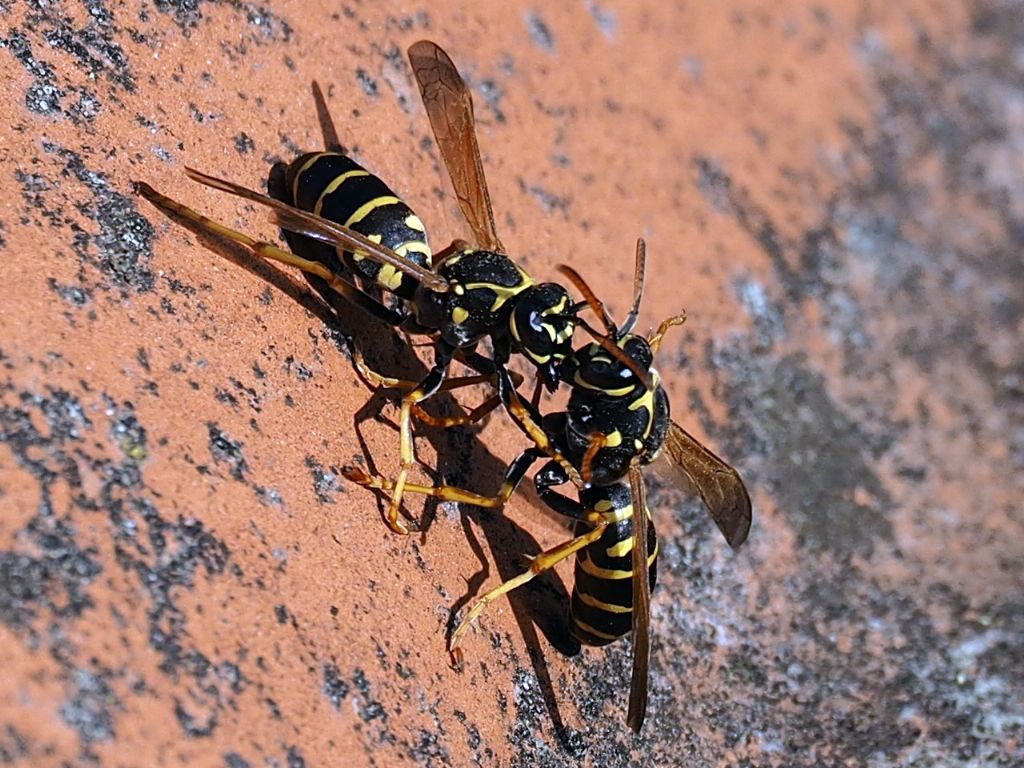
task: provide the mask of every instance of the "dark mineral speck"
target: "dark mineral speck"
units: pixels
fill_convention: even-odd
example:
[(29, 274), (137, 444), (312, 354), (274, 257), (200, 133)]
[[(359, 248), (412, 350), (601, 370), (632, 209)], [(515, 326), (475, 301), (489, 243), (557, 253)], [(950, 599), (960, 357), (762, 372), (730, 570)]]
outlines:
[(236, 150), (241, 154), (250, 154), (255, 148), (255, 144), (252, 138), (243, 132), (235, 136), (234, 143)]
[(248, 465), (243, 455), (243, 446), (241, 442), (232, 440), (212, 422), (207, 424), (209, 439), (209, 449), (215, 460), (219, 463), (227, 464), (233, 477), (237, 480), (242, 481), (248, 469)]
[(376, 97), (378, 94), (378, 86), (376, 81), (368, 72), (361, 68), (356, 69), (356, 79), (365, 94), (370, 97)]
[(531, 41), (548, 53), (554, 52), (555, 47), (555, 43), (553, 35), (548, 25), (537, 12), (530, 12), (526, 18), (526, 23)]
[(323, 676), (322, 687), (323, 692), (335, 709), (339, 709), (343, 700), (347, 697), (350, 691), (349, 685), (342, 679), (340, 671), (337, 666), (329, 664), (324, 666), (322, 672)]

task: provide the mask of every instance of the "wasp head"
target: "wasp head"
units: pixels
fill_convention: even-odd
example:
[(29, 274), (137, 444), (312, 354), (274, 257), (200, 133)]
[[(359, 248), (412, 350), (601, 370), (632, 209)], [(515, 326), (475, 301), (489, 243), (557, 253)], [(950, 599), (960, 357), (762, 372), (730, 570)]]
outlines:
[(641, 336), (627, 333), (614, 342), (607, 338), (585, 345), (566, 358), (559, 370), (560, 378), (574, 386), (612, 397), (621, 397), (631, 392), (638, 386), (647, 388), (651, 386), (651, 368), (653, 361), (652, 349), (647, 339)]
[(559, 384), (558, 369), (563, 360), (572, 353), (572, 340), (576, 323), (574, 307), (567, 291), (560, 285), (553, 283), (544, 283), (528, 288), (517, 302), (510, 318), (510, 334), (516, 348), (528, 357), (538, 369), (540, 377), (549, 391), (554, 391)]

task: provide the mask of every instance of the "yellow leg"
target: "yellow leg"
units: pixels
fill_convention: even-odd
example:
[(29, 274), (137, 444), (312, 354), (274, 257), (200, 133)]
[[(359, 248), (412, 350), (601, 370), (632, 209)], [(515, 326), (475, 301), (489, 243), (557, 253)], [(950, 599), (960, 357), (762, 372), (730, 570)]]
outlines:
[(552, 568), (558, 563), (598, 540), (607, 524), (601, 520), (593, 530), (543, 552), (533, 559), (528, 570), (491, 590), (477, 600), (456, 627), (450, 639), (449, 648), (455, 667), (461, 669), (463, 660), (460, 644), (463, 637), (471, 625), (492, 602)]
[(471, 411), (460, 416), (448, 417), (435, 417), (427, 412), (420, 406), (414, 406), (413, 413), (418, 420), (431, 426), (445, 428), (449, 428), (476, 423), (501, 405), (501, 401), (499, 395), (493, 395)]
[[(467, 414), (453, 417), (435, 417), (417, 404), (412, 406), (411, 413), (418, 420), (433, 427), (450, 428), (475, 423), (501, 405), (500, 397), (494, 394)], [(360, 351), (355, 350), (352, 356), (353, 362), (362, 378), (371, 386), (409, 390), (415, 389), (419, 382), (386, 376), (370, 368)], [(438, 391), (451, 391), (468, 386), (494, 382), (494, 375), (477, 374), (469, 376), (451, 378), (446, 380)], [(523, 378), (515, 372), (509, 372), (514, 382), (518, 384)]]
[[(425, 495), (447, 501), (469, 504), (488, 509), (500, 509), (516, 489), (513, 482), (506, 481), (496, 496), (484, 496), (471, 491), (453, 486), (430, 486), (408, 482), (404, 486), (404, 492)], [(347, 479), (360, 485), (394, 495), (397, 482), (378, 475), (370, 475), (359, 467), (347, 466), (342, 469), (342, 473)]]
[(559, 463), (573, 484), (580, 488), (584, 487), (585, 483), (578, 470), (555, 447), (541, 425), (536, 422), (520, 398), (516, 389), (510, 390), (507, 410), (520, 429), (530, 438), (537, 448), (543, 451), (554, 460)]
[(348, 282), (321, 263), (309, 260), (266, 242), (257, 240), (217, 222), (176, 201), (161, 194), (144, 182), (135, 182), (137, 192), (165, 212), (192, 224), (195, 231), (216, 236), (237, 244), (249, 250), (253, 255), (296, 267), (305, 272), (316, 275), (326, 281), (330, 287), (345, 295), (358, 290)]
[[(351, 479), (364, 485), (392, 492), (387, 512), (387, 523), (393, 531), (404, 534), (410, 531), (399, 519), (401, 500), (407, 486), (408, 474), (415, 461), (415, 455), (411, 424), (412, 416), (430, 425), (446, 427), (475, 422), (494, 409), (501, 402), (494, 396), (468, 414), (458, 417), (436, 418), (428, 413), (418, 404), (428, 397), (419, 387), (420, 383), (382, 375), (370, 368), (358, 350), (353, 353), (353, 361), (361, 376), (372, 385), (409, 390), (402, 398), (399, 416), (400, 446), (400, 468), (394, 483), (379, 477), (371, 478), (360, 470), (353, 469)], [(441, 384), (437, 391), (448, 391), (475, 384), (493, 382), (494, 376), (482, 374), (448, 379)], [(461, 498), (455, 500), (474, 503), (471, 499)], [(370, 482), (361, 481), (359, 477), (368, 478)]]
[(401, 404), (399, 419), (400, 445), (400, 464), (399, 471), (395, 480), (387, 512), (387, 521), (392, 530), (398, 533), (408, 533), (409, 531), (399, 519), (399, 513), (402, 499), (410, 470), (415, 462), (415, 456), (411, 420), (411, 411), (413, 406), (423, 399), (423, 393), (417, 389), (403, 397)]
[[(144, 182), (135, 182), (135, 190), (162, 211), (166, 215), (200, 236), (211, 237), (243, 247), (256, 257), (265, 259), (295, 267), (324, 280), (328, 287), (368, 313), (386, 323), (396, 325), (402, 322), (403, 316), (384, 306), (361, 290), (345, 276), (334, 272), (325, 264), (307, 259), (266, 242), (257, 240), (245, 234), (229, 228), (158, 192)], [(231, 184), (214, 179), (222, 189), (241, 189), (249, 199), (270, 199)]]
[(668, 318), (663, 321), (653, 335), (648, 338), (648, 341), (653, 353), (657, 353), (659, 349), (665, 334), (669, 328), (683, 324), (687, 318), (686, 312), (684, 311), (679, 314)]
[[(407, 484), (409, 473), (415, 462), (415, 455), (411, 423), (412, 416), (429, 425), (446, 428), (475, 423), (502, 404), (497, 394), (489, 398), (470, 412), (457, 417), (434, 417), (419, 405), (427, 396), (418, 383), (381, 375), (369, 367), (360, 353), (356, 351), (352, 359), (363, 378), (374, 385), (410, 390), (402, 398), (399, 416), (400, 448), (400, 465), (398, 474), (393, 482), (378, 476), (371, 477), (357, 468), (348, 468), (346, 475), (350, 480), (391, 494), (387, 512), (387, 525), (397, 533), (409, 533), (408, 529), (399, 519), (401, 502), (406, 490), (431, 495), (448, 500), (473, 504), (487, 508), (501, 508), (512, 493), (514, 486), (494, 497), (484, 497), (468, 491), (443, 486), (437, 489), (428, 486)], [(462, 387), (494, 381), (494, 376), (481, 374), (445, 380), (437, 391), (449, 391)], [(515, 374), (510, 374), (516, 380), (522, 378)]]
[[(370, 368), (360, 351), (354, 350), (352, 356), (353, 362), (361, 376), (372, 386), (378, 387), (411, 390), (418, 386), (419, 382), (410, 380), (386, 376)], [(449, 391), (476, 384), (493, 383), (494, 379), (493, 375), (478, 374), (470, 376), (449, 378), (444, 382), (438, 391)]]
[[(403, 491), (425, 495), (448, 501), (469, 504), (488, 509), (501, 509), (514, 492), (534, 462), (545, 455), (533, 447), (522, 452), (507, 467), (501, 488), (495, 496), (484, 496), (471, 491), (452, 486), (430, 486), (412, 483), (405, 483)], [(370, 475), (359, 467), (347, 466), (342, 469), (343, 475), (351, 481), (370, 488), (394, 495), (398, 483), (378, 475)]]

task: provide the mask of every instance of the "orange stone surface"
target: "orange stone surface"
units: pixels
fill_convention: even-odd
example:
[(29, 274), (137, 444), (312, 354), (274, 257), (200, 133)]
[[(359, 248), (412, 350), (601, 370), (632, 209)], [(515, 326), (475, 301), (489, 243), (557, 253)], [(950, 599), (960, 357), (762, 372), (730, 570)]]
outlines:
[[(1011, 0), (657, 3), (246, 2), (0, 2), (0, 384), (0, 765), (227, 766), (1023, 765), (1024, 744), (1024, 10)], [(619, 317), (629, 307), (634, 239), (647, 238), (649, 278), (639, 325), (645, 330), (685, 307), (690, 320), (668, 336), (658, 362), (678, 420), (738, 468), (752, 492), (756, 515), (748, 544), (730, 552), (698, 502), (652, 471), (648, 482), (661, 544), (660, 580), (652, 601), (651, 710), (639, 738), (625, 726), (631, 641), (573, 652), (566, 627), (571, 564), (494, 604), (467, 636), (465, 672), (450, 668), (445, 641), (457, 611), (568, 535), (565, 523), (524, 490), (501, 512), (408, 500), (425, 533), (398, 537), (382, 524), (380, 500), (338, 473), (350, 461), (397, 469), (394, 398), (368, 390), (345, 353), (350, 336), (381, 371), (416, 378), (431, 356), (350, 307), (326, 308), (299, 275), (202, 242), (132, 192), (139, 179), (229, 225), (277, 243), (280, 237), (265, 211), (188, 181), (185, 164), (262, 189), (272, 164), (323, 145), (309, 84), (322, 84), (344, 144), (418, 210), (437, 248), (466, 235), (404, 53), (421, 37), (447, 49), (474, 90), (480, 142), (501, 235), (508, 249), (541, 280), (566, 261), (581, 271)], [(525, 439), (500, 411), (479, 430), (417, 429), (418, 477), (492, 493)], [(452, 415), (488, 395), (481, 388), (429, 401), (430, 411)]]

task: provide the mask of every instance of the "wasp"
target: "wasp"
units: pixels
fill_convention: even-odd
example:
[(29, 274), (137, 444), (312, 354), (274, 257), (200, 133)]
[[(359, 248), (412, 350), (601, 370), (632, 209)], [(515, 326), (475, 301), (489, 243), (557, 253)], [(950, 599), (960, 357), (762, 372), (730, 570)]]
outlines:
[[(532, 478), (539, 498), (554, 511), (575, 521), (574, 537), (532, 558), (529, 569), (479, 597), (452, 632), (449, 645), (456, 667), (462, 664), (461, 640), (489, 604), (575, 554), (574, 585), (570, 607), (570, 632), (581, 644), (601, 646), (633, 632), (633, 663), (627, 723), (638, 734), (646, 716), (649, 655), (650, 593), (656, 582), (658, 546), (654, 524), (647, 502), (643, 468), (664, 454), (678, 483), (698, 494), (731, 548), (738, 548), (748, 537), (752, 516), (750, 497), (738, 472), (671, 419), (669, 401), (653, 362), (668, 329), (685, 322), (685, 313), (665, 319), (649, 337), (632, 333), (642, 297), (646, 252), (643, 240), (637, 242), (633, 305), (624, 323), (617, 327), (602, 303), (578, 273), (568, 265), (559, 267), (585, 298), (585, 302), (601, 320), (603, 333), (578, 316), (575, 322), (595, 339), (563, 359), (557, 373), (571, 393), (565, 410), (541, 415), (531, 403), (522, 401), (507, 375), (497, 377), (498, 391), (509, 413), (534, 443), (510, 464), (498, 495), (489, 497), (447, 486), (407, 486), (408, 491), (490, 508), (502, 507), (537, 459), (550, 459)], [(554, 489), (571, 481), (577, 486), (577, 500)], [(388, 491), (390, 484), (382, 478), (363, 478)]]
[[(434, 364), (420, 382), (406, 382), (381, 376), (356, 359), (362, 373), (375, 382), (404, 389), (399, 411), (400, 463), (386, 515), (387, 523), (397, 533), (410, 531), (398, 516), (411, 468), (415, 462), (411, 416), (446, 427), (477, 420), (501, 404), (495, 395), (463, 418), (433, 419), (420, 405), (440, 390), (478, 382), (481, 376), (447, 381), (450, 364), (456, 357), (476, 368), (486, 378), (511, 375), (505, 370), (512, 353), (521, 353), (536, 367), (538, 375), (533, 401), (538, 402), (542, 386), (552, 391), (559, 385), (558, 365), (572, 351), (575, 306), (565, 288), (557, 283), (538, 283), (508, 255), (498, 236), (476, 136), (472, 94), (448, 55), (435, 43), (421, 40), (408, 49), (409, 60), (437, 143), (461, 209), (476, 240), (473, 246), (458, 239), (437, 255), (431, 251), (422, 221), (388, 186), (341, 151), (332, 126), (325, 151), (301, 155), (285, 169), (285, 201), (188, 168), (187, 176), (200, 183), (270, 208), (277, 224), (292, 237), (294, 253), (234, 231), (159, 193), (146, 184), (137, 184), (138, 192), (165, 213), (185, 221), (192, 229), (236, 243), (256, 256), (297, 267), (368, 312), (407, 332), (433, 336)], [(490, 360), (472, 352), (482, 339), (489, 338), (494, 352)], [(323, 99), (315, 87), (319, 109)]]
[[(646, 713), (649, 653), (650, 591), (656, 580), (657, 543), (647, 503), (643, 468), (663, 453), (682, 485), (697, 492), (730, 547), (738, 548), (748, 537), (752, 519), (751, 501), (740, 474), (670, 418), (670, 404), (653, 362), (668, 329), (685, 322), (685, 313), (665, 319), (649, 337), (632, 333), (642, 294), (645, 251), (642, 239), (637, 245), (634, 303), (626, 321), (618, 327), (581, 276), (567, 265), (559, 268), (582, 293), (603, 324), (604, 334), (582, 323), (595, 339), (562, 361), (559, 374), (572, 388), (566, 411), (545, 418), (544, 433), (551, 437), (558, 454), (577, 467), (585, 485), (579, 499), (588, 516), (577, 524), (577, 539), (588, 543), (576, 558), (574, 590), (570, 609), (572, 634), (583, 644), (603, 645), (633, 630), (633, 669), (627, 724), (639, 733)], [(550, 487), (570, 481), (561, 464), (553, 461), (534, 480), (541, 498), (550, 497)], [(628, 478), (629, 495), (625, 493), (623, 478)]]

